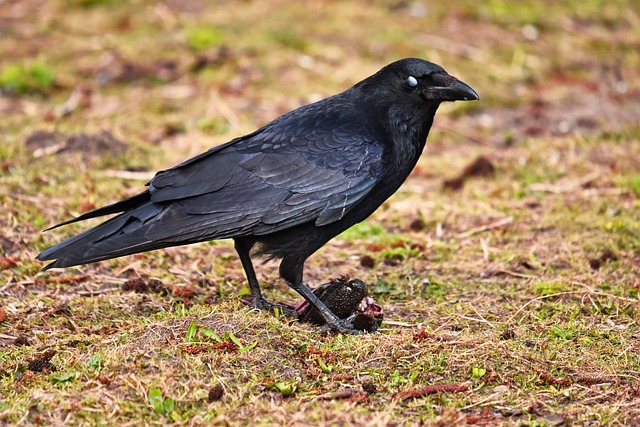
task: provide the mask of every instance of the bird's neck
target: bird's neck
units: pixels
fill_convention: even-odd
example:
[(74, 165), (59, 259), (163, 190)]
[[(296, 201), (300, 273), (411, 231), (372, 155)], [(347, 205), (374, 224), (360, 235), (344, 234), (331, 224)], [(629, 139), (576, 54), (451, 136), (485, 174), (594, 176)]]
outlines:
[(389, 137), (392, 142), (391, 147), (392, 157), (397, 169), (398, 174), (408, 176), (418, 160), (423, 151), (438, 105), (439, 104), (435, 104), (426, 111), (418, 113), (405, 113), (399, 109), (395, 110), (391, 107), (387, 116)]

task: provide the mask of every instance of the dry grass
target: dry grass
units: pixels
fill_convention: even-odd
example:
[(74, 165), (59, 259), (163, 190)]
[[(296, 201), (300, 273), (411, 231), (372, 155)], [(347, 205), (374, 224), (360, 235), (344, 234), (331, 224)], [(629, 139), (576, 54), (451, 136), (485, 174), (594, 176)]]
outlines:
[[(640, 283), (640, 13), (632, 2), (589, 1), (576, 8), (572, 2), (383, 2), (265, 2), (135, 1), (126, 5), (108, 0), (38, 1), (0, 2), (0, 165), (0, 425), (465, 425), (635, 425), (640, 423), (640, 341), (637, 324)], [(228, 242), (216, 242), (122, 258), (84, 267), (43, 273), (34, 258), (41, 249), (83, 228), (81, 224), (43, 234), (39, 231), (72, 215), (138, 192), (151, 173), (248, 131), (297, 106), (348, 87), (390, 61), (409, 55), (430, 59), (478, 89), (482, 102), (444, 105), (429, 140), (427, 153), (403, 188), (369, 220), (344, 233), (307, 262), (307, 281), (317, 284), (344, 273), (364, 280), (386, 313), (381, 332), (364, 336), (320, 335), (316, 329), (245, 309), (238, 299), (247, 291), (241, 266)], [(277, 277), (276, 263), (257, 266), (269, 299), (292, 302), (298, 299)], [(481, 155), (494, 167), (493, 175), (460, 177), (458, 190), (442, 188)]]

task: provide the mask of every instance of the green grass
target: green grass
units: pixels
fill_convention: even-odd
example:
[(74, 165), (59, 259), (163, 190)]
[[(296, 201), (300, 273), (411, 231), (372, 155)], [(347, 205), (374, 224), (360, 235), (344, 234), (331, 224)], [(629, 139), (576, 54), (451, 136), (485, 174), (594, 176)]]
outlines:
[(36, 92), (45, 94), (51, 91), (54, 81), (55, 73), (51, 68), (42, 63), (37, 62), (29, 65), (19, 64), (9, 64), (4, 66), (0, 73), (0, 89), (9, 93), (17, 94), (34, 93)]
[[(637, 322), (640, 267), (640, 145), (638, 11), (633, 2), (485, 2), (373, 3), (279, 2), (114, 2), (110, 0), (53, 0), (44, 8), (28, 0), (24, 4), (0, 3), (3, 42), (0, 46), (0, 293), (0, 424), (13, 425), (416, 425), (476, 424), (513, 426), (578, 425), (631, 425), (639, 423), (640, 345)], [(247, 292), (244, 274), (230, 242), (216, 242), (153, 252), (60, 271), (41, 272), (42, 264), (34, 259), (40, 250), (85, 228), (79, 224), (42, 233), (43, 229), (90, 209), (137, 193), (153, 173), (247, 132), (302, 104), (341, 91), (395, 59), (411, 55), (439, 63), (480, 92), (481, 102), (442, 105), (418, 168), (396, 195), (368, 220), (343, 233), (307, 261), (304, 279), (313, 286), (344, 274), (363, 279), (386, 313), (380, 333), (362, 336), (322, 335), (316, 328), (249, 310), (240, 300)], [(97, 135), (104, 129), (128, 146), (125, 152), (27, 145), (35, 132), (57, 132), (62, 142), (80, 134)], [(293, 304), (301, 299), (278, 278), (276, 262), (255, 263), (267, 298)], [(496, 166), (493, 177), (470, 177), (459, 191), (443, 190), (443, 180), (454, 178), (480, 154)], [(141, 278), (145, 289), (125, 284)]]

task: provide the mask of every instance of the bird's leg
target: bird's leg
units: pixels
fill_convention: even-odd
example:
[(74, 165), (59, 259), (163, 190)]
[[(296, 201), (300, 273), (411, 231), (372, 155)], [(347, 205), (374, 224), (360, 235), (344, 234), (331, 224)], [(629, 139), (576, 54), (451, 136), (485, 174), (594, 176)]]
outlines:
[(352, 323), (338, 318), (302, 281), (303, 273), (304, 259), (300, 258), (294, 258), (284, 257), (280, 265), (280, 274), (290, 287), (300, 294), (305, 300), (316, 308), (326, 322), (325, 326), (332, 330), (343, 333), (356, 334), (362, 334), (363, 331), (354, 328)]
[(343, 333), (354, 334), (361, 334), (365, 331), (359, 329), (355, 329), (352, 324), (354, 316), (351, 320), (347, 319), (343, 320), (338, 318), (305, 284), (301, 282), (296, 284), (287, 281), (290, 287), (300, 294), (304, 298), (317, 309), (325, 321), (328, 329)]
[(250, 251), (253, 245), (253, 244), (240, 239), (234, 239), (234, 245), (246, 274), (250, 289), (251, 295), (251, 301), (250, 305), (255, 308), (269, 312), (273, 314), (284, 314), (290, 317), (298, 318), (298, 314), (297, 311), (284, 305), (272, 303), (263, 298), (260, 287), (250, 256)]

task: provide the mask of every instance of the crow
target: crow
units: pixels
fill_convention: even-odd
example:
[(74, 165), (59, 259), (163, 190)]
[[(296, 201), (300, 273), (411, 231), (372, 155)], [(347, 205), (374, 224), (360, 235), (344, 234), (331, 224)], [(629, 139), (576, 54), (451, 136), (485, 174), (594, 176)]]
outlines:
[(251, 133), (210, 149), (172, 168), (158, 172), (141, 193), (66, 221), (51, 228), (104, 215), (117, 214), (104, 222), (45, 250), (37, 256), (37, 260), (56, 260), (43, 268), (69, 267), (162, 248), (218, 239), (232, 239), (250, 286), (252, 307), (296, 316), (296, 312), (286, 306), (272, 303), (263, 298), (252, 262), (251, 255), (280, 259), (279, 272), (282, 279), (320, 313), (329, 329), (344, 333), (360, 333), (354, 327), (331, 312), (302, 281), (305, 260), (338, 234), (367, 218), (400, 187), (414, 167), (422, 152), (437, 109), (443, 101), (479, 100), (478, 94), (468, 85), (450, 75), (441, 66), (416, 58), (407, 58), (392, 63), (343, 92), (289, 112)]

